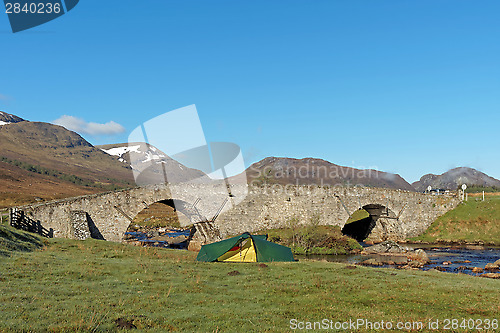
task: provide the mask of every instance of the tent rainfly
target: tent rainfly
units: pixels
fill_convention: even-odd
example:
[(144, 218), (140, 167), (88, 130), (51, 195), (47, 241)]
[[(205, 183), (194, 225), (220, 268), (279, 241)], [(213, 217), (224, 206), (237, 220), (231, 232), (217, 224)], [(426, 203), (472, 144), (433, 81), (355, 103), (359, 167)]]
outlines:
[(234, 237), (218, 242), (202, 246), (196, 260), (206, 262), (272, 262), (295, 261), (290, 248), (267, 241), (267, 235), (252, 235), (247, 232), (239, 236)]

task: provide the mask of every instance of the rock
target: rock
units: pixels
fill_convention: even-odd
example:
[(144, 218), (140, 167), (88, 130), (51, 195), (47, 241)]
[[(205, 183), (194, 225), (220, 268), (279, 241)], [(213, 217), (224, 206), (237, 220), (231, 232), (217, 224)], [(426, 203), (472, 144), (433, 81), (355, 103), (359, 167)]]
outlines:
[(496, 261), (495, 260), (494, 265), (500, 266), (500, 259)]
[(484, 269), (490, 271), (497, 271), (499, 270), (499, 266), (493, 263), (490, 263), (486, 264), (486, 265)]
[(152, 240), (157, 241), (168, 242), (169, 242), (174, 238), (170, 237), (164, 235), (162, 236), (155, 236), (150, 239)]
[(467, 270), (467, 267), (465, 266), (460, 266), (456, 269), (460, 271)]
[(490, 278), (495, 279), (500, 279), (500, 273), (488, 273), (480, 275), (480, 277)]
[(471, 263), (471, 261), (469, 260), (456, 260), (458, 261), (453, 261), (453, 263), (458, 264), (467, 263)]
[(160, 235), (158, 231), (154, 230), (155, 231), (148, 231), (146, 235), (147, 238), (150, 238), (159, 237)]
[(417, 249), (417, 250), (409, 255), (408, 258), (414, 261), (417, 261), (421, 263), (426, 264), (430, 263), (430, 260), (427, 254), (424, 250), (420, 249)]
[(483, 269), (478, 267), (474, 267), (472, 270), (473, 273), (482, 273), (484, 270)]
[(411, 261), (408, 263), (408, 267), (409, 266), (413, 268), (421, 268), (425, 265), (421, 262), (417, 261)]
[(447, 265), (451, 265), (452, 263), (450, 261), (446, 261), (441, 264), (446, 266)]
[(133, 324), (134, 320), (135, 319), (131, 319), (119, 318), (116, 321), (115, 319), (115, 323), (117, 327), (117, 328), (124, 329), (136, 329), (137, 327)]
[(442, 272), (446, 272), (446, 269), (442, 267), (438, 266), (434, 268), (436, 270)]
[(123, 238), (125, 241), (135, 239), (135, 236), (133, 235), (126, 235), (128, 234), (124, 235), (124, 238)]
[(188, 245), (188, 250), (191, 251), (197, 252), (201, 250), (202, 244), (200, 241), (192, 240), (191, 240)]
[(369, 266), (382, 266), (383, 264), (382, 262), (376, 259), (372, 258), (370, 259), (368, 259), (361, 262), (358, 264)]
[(399, 256), (395, 255), (390, 257), (391, 258), (391, 262), (394, 262), (395, 265), (406, 265), (408, 262), (408, 258), (405, 256)]
[(399, 267), (400, 269), (411, 270), (418, 270), (420, 269), (416, 267), (412, 267), (409, 263), (408, 265), (401, 266)]
[(166, 241), (171, 245), (177, 245), (187, 241), (187, 237), (185, 236), (179, 236), (175, 237), (171, 237)]
[(407, 252), (406, 248), (403, 247), (393, 241), (385, 241), (381, 243), (380, 244), (374, 245), (364, 249), (363, 253), (368, 254), (392, 253), (405, 253)]
[(465, 248), (468, 250), (483, 250), (485, 249), (484, 246), (478, 245), (467, 245)]

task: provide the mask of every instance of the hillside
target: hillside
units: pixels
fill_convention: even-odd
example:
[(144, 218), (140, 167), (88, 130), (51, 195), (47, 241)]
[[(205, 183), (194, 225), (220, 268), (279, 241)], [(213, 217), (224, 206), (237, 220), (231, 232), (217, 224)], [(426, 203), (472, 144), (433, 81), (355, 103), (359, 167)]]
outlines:
[(8, 257), (17, 252), (30, 252), (42, 248), (46, 244), (47, 240), (35, 234), (16, 229), (7, 225), (0, 223), (0, 257), (4, 256)]
[(467, 184), (467, 186), (478, 186), (488, 188), (492, 187), (496, 188), (500, 188), (500, 181), (481, 172), (471, 168), (462, 167), (458, 168), (455, 168), (441, 175), (429, 174), (422, 176), (420, 180), (412, 184), (417, 191), (423, 192), (430, 186), (435, 189), (444, 189), (455, 190), (463, 184)]
[(39, 122), (30, 122), (1, 111), (0, 116), (0, 168), (0, 208), (38, 201), (99, 192), (119, 188), (133, 186), (133, 177), (130, 167), (120, 162), (114, 157), (93, 146), (79, 135), (60, 126)]
[[(276, 184), (285, 185), (289, 184), (298, 185), (328, 185), (332, 186), (337, 185), (360, 185), (372, 187), (399, 189), (411, 191), (415, 191), (415, 189), (399, 175), (372, 170), (364, 170), (340, 166), (321, 159), (311, 158), (297, 159), (289, 158), (269, 157), (251, 165), (246, 171), (247, 182), (250, 184)], [(234, 178), (241, 179), (243, 175), (239, 175)]]
[(433, 243), (439, 242), (446, 243), (472, 243), (493, 245), (500, 246), (500, 196), (494, 195), (489, 195), (484, 202), (480, 197), (469, 197), (468, 201), (463, 202), (456, 208), (448, 212), (433, 222), (423, 235), (412, 239), (412, 241), (423, 241)]

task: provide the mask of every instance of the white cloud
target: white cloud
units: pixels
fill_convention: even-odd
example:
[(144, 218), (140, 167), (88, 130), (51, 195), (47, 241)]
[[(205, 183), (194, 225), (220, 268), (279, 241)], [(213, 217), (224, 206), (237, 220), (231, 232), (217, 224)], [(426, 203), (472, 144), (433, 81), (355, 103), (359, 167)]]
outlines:
[(0, 93), (0, 101), (8, 102), (11, 101), (12, 98), (10, 96), (3, 94)]
[(53, 121), (54, 124), (62, 126), (69, 130), (71, 130), (82, 134), (99, 135), (110, 135), (119, 134), (125, 132), (125, 128), (121, 125), (113, 121), (108, 122), (103, 124), (92, 122), (87, 122), (83, 119), (68, 115), (64, 115), (59, 118)]

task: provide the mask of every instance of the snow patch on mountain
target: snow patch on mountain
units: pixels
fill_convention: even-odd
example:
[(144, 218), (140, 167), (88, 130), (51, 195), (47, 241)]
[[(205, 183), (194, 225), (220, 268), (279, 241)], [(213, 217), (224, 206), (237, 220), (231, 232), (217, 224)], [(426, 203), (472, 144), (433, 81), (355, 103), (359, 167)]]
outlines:
[(128, 152), (133, 152), (140, 153), (139, 148), (140, 150), (140, 145), (135, 145), (137, 146), (129, 146), (117, 147), (109, 149), (101, 149), (105, 152), (110, 155), (121, 157), (124, 154)]
[[(116, 147), (105, 149), (101, 149), (106, 153), (110, 155), (119, 157), (119, 161), (125, 163), (130, 163), (132, 168), (136, 170), (140, 170), (144, 168), (144, 166), (140, 166), (145, 164), (149, 166), (151, 162), (158, 163), (166, 163), (171, 159), (157, 148), (150, 145), (142, 144), (135, 145)], [(128, 159), (124, 155), (128, 153)]]

